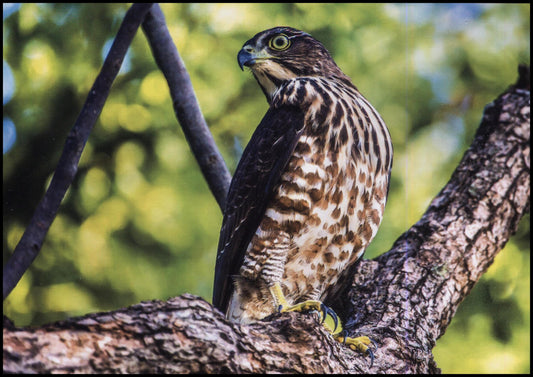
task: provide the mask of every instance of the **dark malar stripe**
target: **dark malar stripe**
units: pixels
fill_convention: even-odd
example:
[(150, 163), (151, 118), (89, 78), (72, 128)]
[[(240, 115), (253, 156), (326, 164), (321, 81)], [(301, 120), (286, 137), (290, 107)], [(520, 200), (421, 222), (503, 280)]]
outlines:
[(298, 64), (293, 64), (289, 61), (281, 59), (279, 60), (277, 60), (277, 62), (280, 66), (284, 67), (290, 71), (291, 72), (295, 73), (295, 76), (299, 77), (303, 76), (303, 71), (300, 69)]
[(283, 80), (278, 79), (277, 77), (272, 75), (267, 72), (264, 72), (265, 76), (272, 82), (273, 82), (276, 87), (278, 88), (282, 85), (283, 81)]

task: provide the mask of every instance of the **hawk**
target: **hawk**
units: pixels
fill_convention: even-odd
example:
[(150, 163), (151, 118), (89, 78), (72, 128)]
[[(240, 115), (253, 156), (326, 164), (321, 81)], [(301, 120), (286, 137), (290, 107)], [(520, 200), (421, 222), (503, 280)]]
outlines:
[(258, 33), (244, 44), (238, 55), (239, 66), (249, 68), (266, 97), (269, 107), (242, 154), (229, 189), (220, 235), (215, 271), (213, 305), (225, 313), (228, 319), (241, 323), (255, 322), (277, 311), (316, 309), (325, 311), (321, 305), (336, 283), (362, 255), (376, 233), (381, 222), (388, 193), (393, 151), (389, 130), (378, 113), (336, 64), (326, 48), (309, 34), (289, 27), (276, 27)]

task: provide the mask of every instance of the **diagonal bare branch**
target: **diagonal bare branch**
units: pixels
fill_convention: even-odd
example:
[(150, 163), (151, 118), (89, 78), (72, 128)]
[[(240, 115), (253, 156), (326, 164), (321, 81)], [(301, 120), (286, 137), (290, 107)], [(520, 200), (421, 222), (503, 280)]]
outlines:
[(173, 104), (176, 115), (194, 155), (209, 186), (222, 211), (224, 209), (226, 197), (229, 187), (231, 176), (209, 130), (205, 120), (200, 110), (196, 96), (189, 75), (167, 28), (164, 16), (158, 4), (154, 4), (142, 25), (145, 34), (148, 40), (157, 64), (163, 73), (168, 83)]
[(77, 173), (79, 160), (90, 133), (101, 112), (110, 91), (111, 86), (119, 71), (125, 55), (138, 28), (152, 4), (133, 4), (126, 14), (111, 48), (95, 81), (89, 93), (82, 109), (73, 127), (68, 135), (56, 169), (49, 187), (37, 207), (21, 239), (17, 245), (12, 256), (3, 268), (3, 299), (5, 300), (37, 256), (40, 250), (45, 237), (56, 215), (65, 194)]

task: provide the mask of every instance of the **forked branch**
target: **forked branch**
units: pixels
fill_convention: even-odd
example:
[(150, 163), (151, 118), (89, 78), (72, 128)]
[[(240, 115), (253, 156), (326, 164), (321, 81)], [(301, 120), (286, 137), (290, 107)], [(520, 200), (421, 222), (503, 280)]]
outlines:
[(436, 340), (443, 334), (458, 306), (515, 231), (519, 221), (529, 209), (530, 181), (530, 91), (517, 83), (486, 108), (480, 127), (473, 142), (449, 182), (433, 201), (420, 221), (400, 237), (390, 251), (373, 260), (364, 260), (355, 267), (342, 294), (333, 304), (343, 308), (348, 317), (346, 324), (352, 334), (369, 334), (378, 344), (373, 367), (369, 369), (368, 359), (348, 349), (332, 339), (318, 322), (316, 316), (293, 313), (276, 314), (258, 323), (248, 326), (229, 323), (221, 314), (201, 298), (185, 295), (165, 301), (145, 302), (128, 308), (106, 313), (97, 313), (32, 329), (17, 328), (4, 319), (4, 372), (33, 373), (59, 372), (200, 373), (250, 372), (343, 373), (369, 372), (374, 373), (425, 373), (438, 371), (431, 352)]

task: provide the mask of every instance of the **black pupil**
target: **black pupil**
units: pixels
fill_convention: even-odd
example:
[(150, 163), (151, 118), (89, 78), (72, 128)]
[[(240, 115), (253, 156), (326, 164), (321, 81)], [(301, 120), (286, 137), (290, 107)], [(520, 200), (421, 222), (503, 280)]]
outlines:
[(274, 41), (274, 45), (279, 48), (284, 47), (285, 43), (285, 41), (283, 37), (276, 37)]

